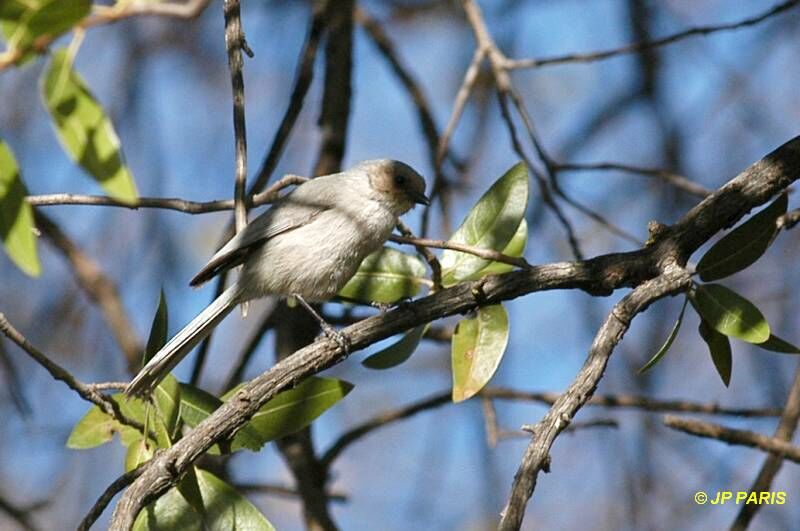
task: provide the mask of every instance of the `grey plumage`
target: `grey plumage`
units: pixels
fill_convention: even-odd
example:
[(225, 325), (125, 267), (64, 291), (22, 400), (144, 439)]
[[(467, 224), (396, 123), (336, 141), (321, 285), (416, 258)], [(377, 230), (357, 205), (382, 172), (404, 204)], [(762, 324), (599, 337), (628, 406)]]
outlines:
[(237, 305), (252, 299), (269, 295), (298, 295), (311, 302), (320, 302), (332, 298), (355, 273), (362, 260), (386, 241), (401, 215), (418, 203), (427, 203), (424, 180), (409, 166), (401, 162), (383, 159), (363, 162), (344, 172), (312, 179), (296, 188), (255, 219), (218, 251), (189, 283), (196, 287), (223, 271), (241, 265), (241, 272), (236, 282), (169, 341), (147, 364), (127, 387), (126, 394), (148, 395), (162, 378)]

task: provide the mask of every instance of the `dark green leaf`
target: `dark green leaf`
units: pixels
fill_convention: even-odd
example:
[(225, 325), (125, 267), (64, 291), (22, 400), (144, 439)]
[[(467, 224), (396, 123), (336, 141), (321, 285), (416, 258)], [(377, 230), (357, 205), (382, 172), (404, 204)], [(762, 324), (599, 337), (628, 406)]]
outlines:
[[(311, 377), (298, 384), (295, 388), (279, 393), (260, 409), (246, 426), (247, 431), (242, 430), (234, 436), (231, 447), (233, 451), (243, 448), (258, 451), (265, 443), (291, 434), (305, 427), (349, 393), (353, 385), (344, 381), (327, 378)], [(251, 440), (253, 433), (258, 437), (256, 441)]]
[(35, 277), (40, 275), (41, 269), (37, 253), (36, 240), (34, 232), (33, 213), (31, 206), (26, 202), (27, 191), (21, 179), (18, 166), (13, 154), (5, 142), (0, 139), (0, 235), (6, 252), (13, 262), (25, 273)]
[(756, 346), (765, 350), (781, 353), (794, 354), (800, 354), (800, 349), (775, 335), (770, 335), (769, 339), (762, 343), (756, 344)]
[[(506, 247), (517, 232), (527, 207), (528, 191), (528, 174), (526, 165), (520, 161), (495, 182), (470, 211), (461, 225), (449, 240), (451, 242), (500, 251)], [(441, 258), (443, 285), (448, 286), (466, 279), (489, 265), (491, 261), (458, 251), (445, 250)]]
[(412, 297), (417, 294), (423, 285), (430, 285), (430, 281), (425, 278), (426, 268), (423, 262), (415, 256), (407, 254), (392, 248), (386, 247), (370, 255), (363, 261), (355, 275), (348, 282), (340, 292), (340, 296), (350, 299), (368, 302), (393, 303), (402, 299)]
[[(195, 427), (217, 409), (230, 394), (239, 388), (238, 386), (223, 396), (223, 400), (203, 390), (188, 384), (180, 384), (181, 390), (180, 396), (181, 400), (180, 413), (183, 423), (190, 428)], [(237, 434), (241, 439), (247, 442), (252, 446), (258, 446), (258, 436), (247, 423)], [(212, 455), (218, 455), (229, 452), (228, 444), (223, 442), (221, 449), (219, 445), (212, 446), (208, 453)]]
[(777, 219), (786, 213), (788, 205), (788, 197), (786, 193), (782, 193), (772, 204), (755, 215), (721, 239), (703, 256), (697, 266), (697, 271), (703, 281), (710, 281), (719, 279), (729, 276), (750, 266), (760, 258), (771, 244), (778, 232)]
[(179, 482), (176, 487), (185, 501), (200, 515), (205, 518), (205, 509), (197, 473), (199, 471), (194, 466), (190, 466), (183, 477)]
[(69, 30), (90, 13), (91, 0), (3, 0), (0, 4), (0, 26), (10, 49), (29, 48), (37, 38), (46, 35), (53, 38)]
[(677, 335), (680, 328), (688, 301), (689, 298), (685, 299), (677, 320), (674, 325), (668, 337), (665, 342), (654, 356), (643, 366), (639, 369), (638, 373), (642, 374), (651, 368), (659, 362), (671, 347)]
[(266, 531), (274, 531), (274, 527), (249, 501), (238, 493), (229, 485), (209, 472), (197, 468), (196, 473), (206, 515), (201, 515), (188, 504), (176, 488), (169, 491), (139, 514), (133, 527), (134, 531), (166, 531), (207, 529), (211, 530)]
[(361, 361), (363, 365), (371, 369), (387, 369), (398, 365), (406, 361), (413, 353), (417, 347), (427, 327), (426, 325), (422, 325), (406, 333), (400, 340)]
[(168, 330), (168, 310), (163, 288), (160, 293), (157, 309), (152, 322), (144, 356), (143, 365), (147, 363), (166, 343)]
[(457, 325), (452, 340), (452, 365), (453, 385), (452, 398), (455, 403), (468, 399), (480, 391), (489, 381), (497, 369), (507, 346), (509, 331), (508, 315), (500, 304), (480, 308), (475, 317), (462, 319)]
[(696, 310), (709, 325), (722, 334), (740, 339), (747, 342), (756, 344), (765, 342), (770, 337), (770, 327), (761, 312), (750, 302), (726, 287), (716, 284), (704, 284), (697, 287), (691, 301)]
[(134, 203), (138, 197), (132, 176), (123, 161), (119, 139), (108, 116), (88, 89), (85, 83), (72, 68), (71, 61), (64, 49), (54, 53), (43, 78), (42, 89), (44, 100), (53, 120), (57, 134), (66, 152), (92, 176), (112, 198), (125, 203)]
[(732, 369), (732, 356), (730, 344), (728, 337), (718, 332), (710, 326), (711, 325), (702, 319), (699, 326), (699, 333), (708, 346), (713, 363), (725, 386), (729, 386)]

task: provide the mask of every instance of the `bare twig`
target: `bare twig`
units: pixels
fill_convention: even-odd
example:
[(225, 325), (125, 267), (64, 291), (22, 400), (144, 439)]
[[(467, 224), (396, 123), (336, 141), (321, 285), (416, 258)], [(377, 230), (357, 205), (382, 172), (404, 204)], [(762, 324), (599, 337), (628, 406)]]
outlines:
[[(432, 273), (433, 291), (441, 289), (442, 275), (442, 270), (441, 265), (438, 259), (426, 246), (417, 244), (415, 246), (417, 251), (426, 261), (431, 269)], [(402, 237), (416, 239), (411, 230), (403, 221), (399, 220), (397, 227), (398, 231), (402, 234)]]
[[(48, 194), (42, 195), (27, 196), (26, 200), (33, 206), (52, 206), (71, 205), (104, 206), (119, 207), (135, 210), (141, 208), (146, 208), (172, 210), (189, 214), (200, 214), (230, 210), (234, 209), (234, 199), (199, 202), (175, 198), (141, 197), (131, 203), (122, 203), (108, 196), (71, 194)], [(255, 207), (274, 202), (279, 196), (279, 192), (289, 186), (302, 184), (307, 178), (292, 174), (288, 174), (277, 181), (266, 190), (255, 195), (248, 201), (248, 207)]]
[(17, 329), (12, 326), (3, 313), (0, 313), (0, 331), (7, 337), (16, 344), (49, 373), (55, 380), (62, 381), (82, 398), (96, 405), (105, 413), (122, 423), (133, 427), (144, 432), (144, 427), (139, 423), (126, 417), (120, 410), (118, 404), (106, 396), (100, 393), (90, 385), (81, 382), (65, 369), (51, 360), (43, 353), (31, 344)]
[[(296, 489), (280, 485), (265, 484), (238, 483), (233, 486), (238, 492), (247, 493), (262, 494), (281, 497), (294, 498), (302, 496)], [(348, 501), (346, 495), (340, 492), (331, 491), (326, 493), (326, 497), (333, 502), (343, 503)]]
[[(91, 27), (113, 23), (128, 18), (142, 16), (156, 16), (183, 19), (191, 19), (197, 17), (209, 4), (211, 0), (188, 0), (182, 3), (161, 2), (157, 3), (133, 2), (123, 2), (111, 7), (107, 6), (94, 6), (91, 14), (76, 25), (76, 30), (84, 30)], [(46, 35), (37, 39), (29, 46), (10, 49), (0, 53), (0, 71), (13, 65), (32, 51), (36, 53), (44, 53), (58, 35)]]
[(598, 61), (625, 54), (638, 53), (646, 49), (663, 46), (694, 36), (703, 36), (718, 32), (734, 30), (755, 25), (783, 12), (793, 8), (800, 4), (800, 0), (790, 0), (779, 4), (757, 15), (735, 22), (716, 25), (710, 25), (694, 27), (653, 41), (636, 42), (622, 47), (602, 51), (579, 54), (570, 54), (538, 59), (525, 59), (507, 60), (503, 66), (508, 69), (516, 69), (535, 68), (550, 65), (569, 63), (584, 63)]
[(25, 531), (35, 531), (39, 528), (32, 523), (31, 519), (33, 508), (29, 507), (18, 507), (13, 503), (1, 496), (0, 497), (0, 510), (13, 520)]
[(441, 240), (392, 235), (389, 239), (397, 243), (433, 248), (446, 249), (457, 251), (476, 256), (488, 260), (505, 263), (516, 267), (525, 268), (530, 268), (531, 266), (523, 257), (514, 257), (506, 255), (497, 251)]
[(555, 164), (558, 171), (618, 171), (655, 177), (687, 193), (703, 199), (713, 191), (684, 177), (665, 170), (639, 167), (630, 165), (602, 162), (604, 163), (583, 164), (571, 163)]
[(794, 445), (781, 438), (770, 437), (751, 431), (728, 428), (718, 424), (668, 415), (664, 418), (664, 424), (669, 427), (689, 434), (705, 438), (715, 439), (733, 445), (741, 445), (759, 449), (763, 451), (772, 453), (800, 464), (800, 447)]
[(136, 468), (123, 474), (108, 486), (103, 492), (79, 524), (77, 531), (88, 531), (96, 521), (117, 493), (129, 485), (140, 476), (143, 470), (143, 466), (141, 465)]
[(241, 22), (239, 0), (225, 0), (223, 4), (225, 27), (225, 41), (232, 86), (233, 106), (233, 118), (235, 142), (235, 166), (234, 207), (235, 233), (242, 231), (247, 223), (246, 201), (247, 153), (244, 86), (243, 75), (243, 49), (252, 57), (252, 53), (246, 42)]
[[(796, 432), (800, 418), (800, 365), (795, 373), (794, 381), (788, 395), (786, 403), (779, 423), (773, 435), (773, 439), (790, 442)], [(749, 493), (771, 491), (772, 482), (782, 467), (783, 459), (779, 454), (770, 454), (765, 460), (759, 472), (749, 490)], [(743, 504), (731, 527), (731, 531), (744, 531), (752, 521), (759, 509), (759, 504)]]

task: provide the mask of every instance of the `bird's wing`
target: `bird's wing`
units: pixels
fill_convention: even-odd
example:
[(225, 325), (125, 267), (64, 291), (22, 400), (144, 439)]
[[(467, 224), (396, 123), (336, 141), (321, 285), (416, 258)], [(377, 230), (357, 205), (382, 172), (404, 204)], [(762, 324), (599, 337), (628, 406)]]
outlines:
[(245, 229), (228, 241), (192, 279), (189, 284), (194, 287), (198, 286), (209, 280), (221, 272), (240, 265), (256, 250), (273, 237), (290, 231), (305, 225), (321, 213), (330, 208), (315, 201), (303, 201), (305, 194), (297, 194), (293, 192), (282, 199), (272, 207), (248, 224)]

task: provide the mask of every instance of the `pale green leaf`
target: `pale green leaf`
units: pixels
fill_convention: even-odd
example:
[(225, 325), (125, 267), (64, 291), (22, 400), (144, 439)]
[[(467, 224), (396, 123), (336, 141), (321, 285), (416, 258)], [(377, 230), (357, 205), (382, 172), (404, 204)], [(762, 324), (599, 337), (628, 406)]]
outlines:
[(506, 348), (509, 335), (508, 314), (500, 304), (480, 308), (474, 317), (462, 319), (456, 327), (451, 344), (453, 388), (451, 397), (455, 403), (468, 399), (480, 391), (489, 381), (498, 367)]
[(642, 374), (658, 363), (668, 351), (672, 345), (677, 335), (680, 328), (688, 301), (689, 298), (685, 299), (680, 312), (678, 318), (673, 327), (665, 342), (651, 359), (643, 366), (639, 369), (638, 373)]
[(732, 356), (730, 344), (728, 337), (718, 332), (708, 323), (705, 320), (701, 319), (699, 330), (700, 335), (707, 345), (714, 365), (725, 386), (729, 386), (732, 370)]
[(238, 493), (229, 485), (209, 472), (196, 468), (196, 474), (205, 512), (202, 516), (187, 503), (177, 489), (171, 489), (155, 502), (144, 509), (138, 516), (133, 527), (134, 531), (175, 531), (207, 529), (214, 531), (274, 531), (274, 527), (247, 499)]
[(153, 457), (156, 447), (152, 441), (140, 438), (138, 440), (128, 446), (125, 461), (125, 473), (135, 469), (141, 464), (149, 460)]
[(423, 262), (417, 257), (389, 247), (384, 247), (364, 259), (357, 272), (348, 282), (338, 294), (344, 298), (367, 302), (392, 303), (402, 299), (415, 296), (423, 285), (429, 285), (430, 281), (425, 278), (426, 268)]
[(0, 140), (0, 235), (6, 252), (13, 262), (25, 273), (35, 277), (40, 275), (41, 269), (36, 246), (36, 238), (34, 232), (33, 210), (26, 200), (27, 191), (21, 179), (18, 165), (11, 150), (4, 141)]
[[(527, 243), (528, 235), (528, 228), (526, 220), (523, 218), (511, 240), (501, 252), (507, 256), (514, 257), (522, 257)], [(502, 274), (513, 270), (516, 266), (501, 262), (492, 262), (476, 273), (467, 278), (466, 280), (474, 280), (490, 274)]]
[(420, 342), (427, 328), (425, 324), (406, 333), (401, 339), (387, 347), (373, 354), (362, 361), (363, 366), (372, 369), (386, 369), (394, 367), (404, 362), (413, 354)]
[(95, 447), (111, 441), (115, 433), (118, 433), (121, 428), (120, 424), (110, 416), (100, 410), (97, 406), (93, 406), (79, 421), (73, 429), (67, 441), (66, 446), (72, 449), (86, 449)]
[(788, 197), (786, 193), (782, 193), (772, 204), (755, 215), (721, 239), (703, 256), (697, 266), (697, 271), (703, 281), (710, 281), (719, 279), (729, 276), (750, 266), (760, 258), (771, 244), (778, 232), (777, 219), (786, 213), (788, 205)]
[[(507, 171), (479, 200), (467, 215), (461, 225), (451, 237), (450, 242), (499, 251), (503, 250), (510, 242), (519, 228), (527, 207), (529, 188), (527, 168), (524, 163), (520, 162)], [(444, 250), (441, 259), (443, 284), (448, 286), (464, 280), (489, 265), (491, 261), (469, 254), (451, 250)]]
[[(163, 425), (167, 433), (169, 442), (176, 440), (179, 425), (181, 400), (180, 402), (180, 384), (172, 374), (168, 374), (159, 384), (153, 392), (153, 399), (159, 416), (159, 420)], [(159, 441), (162, 446), (164, 441)]]
[(770, 336), (770, 327), (761, 312), (749, 301), (731, 290), (719, 284), (704, 284), (697, 287), (691, 301), (696, 310), (709, 325), (722, 334), (756, 344), (765, 342)]
[(55, 52), (44, 74), (42, 86), (43, 97), (52, 119), (61, 144), (73, 160), (79, 164), (100, 184), (110, 197), (126, 203), (134, 203), (138, 197), (132, 175), (123, 160), (119, 139), (109, 118), (101, 106), (90, 92), (82, 79), (72, 68), (71, 62), (65, 50)]

